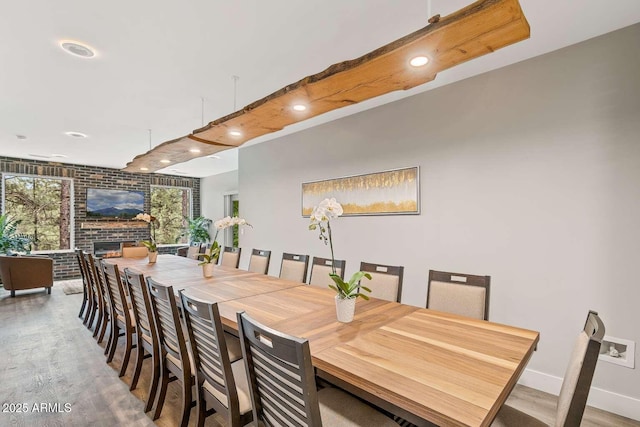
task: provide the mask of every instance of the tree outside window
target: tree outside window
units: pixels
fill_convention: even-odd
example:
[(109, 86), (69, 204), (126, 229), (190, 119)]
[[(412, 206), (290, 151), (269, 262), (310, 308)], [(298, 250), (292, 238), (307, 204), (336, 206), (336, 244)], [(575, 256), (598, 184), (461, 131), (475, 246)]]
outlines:
[(151, 186), (151, 215), (157, 218), (156, 237), (157, 243), (163, 244), (188, 243), (188, 236), (180, 236), (186, 225), (185, 217), (191, 218), (191, 190), (187, 188)]
[(31, 250), (38, 251), (72, 249), (71, 219), (72, 205), (72, 181), (68, 179), (14, 175), (4, 174), (4, 211), (9, 217), (21, 221), (18, 231), (31, 237), (33, 241)]

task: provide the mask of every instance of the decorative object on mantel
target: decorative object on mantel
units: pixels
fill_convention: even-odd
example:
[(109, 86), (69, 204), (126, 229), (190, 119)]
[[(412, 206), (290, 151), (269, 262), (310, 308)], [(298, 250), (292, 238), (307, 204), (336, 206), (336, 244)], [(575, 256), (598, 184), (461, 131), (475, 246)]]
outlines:
[(198, 265), (203, 266), (203, 275), (205, 278), (209, 278), (213, 276), (213, 272), (214, 266), (217, 262), (220, 254), (221, 248), (217, 241), (218, 234), (220, 231), (233, 226), (252, 226), (246, 220), (238, 217), (232, 217), (228, 216), (214, 222), (214, 226), (216, 229), (216, 233), (210, 247), (207, 252), (197, 255), (203, 259)]
[[(460, 10), (441, 18), (433, 17), (426, 26), (408, 35), (355, 59), (335, 64), (320, 73), (306, 77), (279, 90), (233, 113), (213, 121), (189, 135), (159, 144), (144, 154), (136, 156), (123, 170), (133, 172), (153, 172), (168, 166), (160, 160), (169, 159), (176, 164), (239, 146), (254, 138), (280, 130), (287, 126), (342, 107), (358, 103), (393, 91), (406, 90), (433, 80), (439, 72), (528, 38), (530, 34), (529, 25), (517, 0), (479, 0)], [(409, 64), (420, 58), (422, 62)]]
[(150, 226), (150, 240), (140, 242), (149, 250), (148, 257), (149, 263), (155, 263), (157, 260), (157, 256), (158, 256), (155, 230), (155, 226), (157, 219), (153, 216), (149, 214), (140, 213), (134, 218), (137, 220), (141, 220), (147, 222)]
[(357, 297), (361, 297), (366, 300), (370, 298), (360, 291), (372, 292), (369, 288), (360, 285), (360, 279), (365, 278), (371, 280), (371, 274), (360, 271), (354, 273), (347, 283), (340, 276), (336, 274), (334, 253), (330, 220), (337, 218), (342, 215), (343, 211), (341, 204), (337, 202), (335, 198), (322, 200), (320, 204), (313, 209), (309, 230), (314, 230), (319, 229), (320, 234), (319, 239), (330, 246), (331, 254), (331, 261), (332, 273), (329, 275), (336, 285), (329, 285), (329, 287), (338, 293), (335, 297), (337, 318), (338, 322), (348, 323), (352, 321), (355, 313), (355, 305)]
[(341, 204), (344, 210), (343, 216), (368, 215), (413, 214), (420, 214), (419, 185), (419, 167), (411, 167), (375, 173), (351, 176), (312, 182), (302, 183), (302, 216), (310, 216), (314, 208), (321, 200), (331, 196), (337, 196), (342, 202)]

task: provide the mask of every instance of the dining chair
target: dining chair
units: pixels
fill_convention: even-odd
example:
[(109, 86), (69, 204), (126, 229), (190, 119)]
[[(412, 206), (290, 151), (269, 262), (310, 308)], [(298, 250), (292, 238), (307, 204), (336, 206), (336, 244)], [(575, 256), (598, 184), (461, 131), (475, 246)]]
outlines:
[[(102, 277), (96, 264), (94, 256), (89, 253), (84, 253), (85, 267), (85, 271), (95, 299), (94, 308), (87, 323), (87, 327), (93, 330), (93, 337), (96, 338), (98, 343), (102, 343), (108, 326), (110, 322), (111, 316), (110, 300), (103, 284)], [(110, 338), (105, 348), (105, 354), (108, 354)]]
[[(209, 303), (187, 296), (181, 289), (180, 296), (182, 303), (184, 321), (188, 333), (196, 380), (196, 397), (198, 418), (197, 425), (203, 426), (207, 415), (213, 411), (222, 415), (230, 426), (244, 426), (252, 420), (252, 411), (247, 379), (243, 361), (231, 363), (229, 356), (217, 303)], [(207, 406), (212, 409), (207, 412)]]
[(148, 250), (146, 247), (142, 246), (132, 246), (130, 247), (123, 247), (122, 250), (122, 257), (125, 258), (140, 258), (147, 257), (148, 255)]
[(147, 276), (146, 280), (150, 298), (153, 317), (160, 350), (160, 385), (153, 410), (153, 421), (159, 418), (163, 408), (169, 382), (175, 379), (181, 383), (182, 389), (182, 402), (181, 427), (187, 427), (189, 419), (192, 400), (192, 387), (194, 380), (192, 361), (188, 352), (180, 318), (180, 314), (176, 302), (172, 286), (166, 286)]
[(329, 387), (317, 390), (314, 369), (312, 364), (308, 340), (288, 335), (265, 326), (254, 320), (244, 312), (238, 312), (237, 318), (253, 410), (254, 423), (261, 422), (265, 425), (328, 426), (398, 426), (394, 421), (366, 404), (335, 387)]
[(252, 252), (249, 263), (248, 271), (249, 271), (266, 275), (268, 271), (269, 263), (271, 254), (270, 250), (253, 249)]
[[(555, 427), (580, 427), (600, 351), (601, 344), (605, 333), (605, 326), (596, 312), (589, 311), (585, 324), (575, 343), (563, 381), (558, 400), (556, 411)], [(548, 425), (527, 414), (507, 405), (503, 405), (492, 425), (496, 427), (518, 426), (527, 427)]]
[(489, 315), (490, 276), (482, 276), (429, 270), (429, 279), (426, 308), (465, 316), (488, 321)]
[(240, 259), (241, 249), (242, 248), (230, 247), (225, 246), (222, 252), (222, 258), (220, 262), (221, 266), (226, 266), (234, 268), (238, 268)]
[(191, 244), (188, 248), (187, 250), (186, 257), (192, 259), (198, 259), (198, 255), (203, 252), (203, 247), (205, 246), (199, 243), (197, 244)]
[[(331, 264), (332, 265), (331, 259), (317, 257), (313, 257), (310, 275), (309, 284), (310, 285), (326, 288), (329, 284), (333, 284), (332, 280), (329, 276), (332, 272)], [(335, 260), (334, 266), (335, 266), (337, 275), (344, 279), (344, 272), (346, 264), (346, 260)]]
[(287, 253), (283, 253), (281, 264), (281, 268), (279, 277), (283, 279), (302, 283), (306, 283), (306, 279), (309, 260), (309, 255), (303, 255)]
[(124, 282), (129, 292), (136, 329), (136, 363), (130, 387), (131, 391), (136, 389), (142, 369), (144, 358), (151, 357), (151, 379), (147, 396), (144, 412), (150, 411), (154, 402), (158, 386), (160, 374), (160, 357), (159, 344), (156, 332), (155, 323), (152, 314), (151, 304), (148, 289), (143, 275), (136, 272), (128, 268), (124, 268)]
[(120, 378), (125, 374), (133, 347), (133, 337), (136, 332), (136, 326), (134, 318), (129, 308), (124, 286), (123, 286), (117, 265), (108, 263), (101, 259), (100, 265), (105, 286), (110, 298), (111, 318), (110, 326), (111, 326), (110, 344), (107, 359), (107, 363), (111, 362), (114, 356), (121, 330), (124, 334), (125, 340), (125, 348), (119, 372)]
[(89, 313), (93, 307), (94, 301), (94, 295), (93, 297), (91, 286), (86, 275), (86, 269), (84, 261), (83, 251), (77, 248), (75, 251), (79, 269), (83, 286), (83, 298), (78, 316), (79, 318), (83, 319), (83, 323), (85, 323)]
[(400, 302), (401, 298), (404, 266), (392, 266), (363, 262), (360, 263), (360, 271), (366, 272), (371, 275), (371, 280), (364, 279), (360, 280), (362, 284), (371, 289), (371, 293), (367, 293), (368, 296), (389, 301)]

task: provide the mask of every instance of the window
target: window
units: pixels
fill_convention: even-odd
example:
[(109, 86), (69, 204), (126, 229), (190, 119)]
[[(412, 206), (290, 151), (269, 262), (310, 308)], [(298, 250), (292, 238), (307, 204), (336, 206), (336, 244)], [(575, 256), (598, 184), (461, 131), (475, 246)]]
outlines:
[(169, 187), (151, 186), (151, 215), (157, 218), (156, 237), (157, 243), (162, 244), (188, 243), (188, 236), (181, 236), (186, 224), (185, 217), (190, 218), (192, 213), (191, 192), (190, 188)]
[(28, 235), (32, 238), (32, 251), (68, 250), (72, 248), (72, 197), (73, 191), (71, 179), (47, 177), (3, 174), (4, 196), (4, 212), (14, 219), (21, 220), (18, 231)]

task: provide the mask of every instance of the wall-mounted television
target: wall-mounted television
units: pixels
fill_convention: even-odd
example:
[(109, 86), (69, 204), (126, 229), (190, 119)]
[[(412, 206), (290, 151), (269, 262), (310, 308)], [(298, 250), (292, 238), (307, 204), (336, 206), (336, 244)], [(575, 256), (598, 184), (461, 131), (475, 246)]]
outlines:
[(122, 190), (103, 189), (87, 188), (87, 217), (100, 218), (132, 219), (137, 215), (144, 212), (144, 191)]

